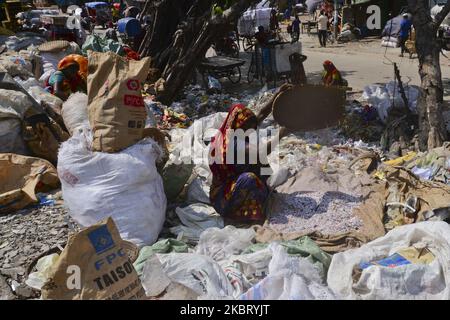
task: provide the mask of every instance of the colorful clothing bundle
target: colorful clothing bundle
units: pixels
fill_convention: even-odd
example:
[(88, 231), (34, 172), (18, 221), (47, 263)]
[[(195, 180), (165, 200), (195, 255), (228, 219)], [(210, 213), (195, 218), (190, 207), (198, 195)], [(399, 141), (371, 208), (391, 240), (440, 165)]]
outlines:
[[(210, 199), (216, 211), (223, 216), (235, 222), (261, 222), (264, 218), (263, 207), (269, 192), (264, 180), (259, 176), (260, 164), (229, 164), (230, 160), (227, 161), (227, 150), (232, 142), (234, 146), (237, 151), (237, 142), (230, 139), (234, 137), (232, 130), (236, 130), (245, 126), (253, 120), (256, 126), (256, 117), (251, 110), (242, 105), (235, 105), (231, 109), (216, 137), (212, 140), (210, 156), (212, 161), (210, 167), (213, 174), (213, 180), (210, 192)], [(236, 160), (235, 156), (232, 160)]]

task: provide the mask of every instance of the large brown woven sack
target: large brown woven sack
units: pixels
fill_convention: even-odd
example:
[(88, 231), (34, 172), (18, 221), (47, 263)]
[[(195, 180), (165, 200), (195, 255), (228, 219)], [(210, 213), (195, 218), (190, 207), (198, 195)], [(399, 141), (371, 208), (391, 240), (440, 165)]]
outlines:
[(88, 70), (89, 74), (87, 82), (88, 88), (88, 112), (89, 120), (93, 133), (93, 150), (112, 153), (117, 152), (130, 146), (142, 139), (147, 115), (141, 92), (142, 83), (147, 77), (150, 66), (150, 58), (145, 58), (139, 61), (127, 60), (111, 52), (102, 53), (92, 52), (89, 56)]
[(56, 263), (51, 268), (51, 275), (42, 289), (42, 299), (71, 300), (128, 300), (145, 299), (145, 292), (138, 276), (128, 256), (124, 243), (112, 218), (108, 218), (70, 237), (67, 244)]
[(0, 214), (12, 213), (38, 201), (36, 193), (48, 191), (59, 187), (59, 181), (55, 167), (46, 160), (9, 153), (4, 153), (0, 155)]

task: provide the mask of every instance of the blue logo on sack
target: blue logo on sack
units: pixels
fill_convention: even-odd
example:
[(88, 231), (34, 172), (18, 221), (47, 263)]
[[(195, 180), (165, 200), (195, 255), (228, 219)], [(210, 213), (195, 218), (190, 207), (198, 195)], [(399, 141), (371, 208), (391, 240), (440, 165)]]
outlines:
[(107, 225), (103, 225), (94, 230), (88, 234), (88, 237), (92, 244), (97, 254), (103, 253), (104, 252), (114, 247), (116, 245), (115, 244), (109, 231), (107, 227)]

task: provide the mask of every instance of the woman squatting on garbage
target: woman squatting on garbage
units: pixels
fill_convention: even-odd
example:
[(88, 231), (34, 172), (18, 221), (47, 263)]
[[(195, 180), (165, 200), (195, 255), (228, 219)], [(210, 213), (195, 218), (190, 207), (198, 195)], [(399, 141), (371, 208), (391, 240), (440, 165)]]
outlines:
[[(226, 223), (263, 223), (265, 219), (264, 210), (264, 205), (269, 194), (269, 190), (266, 184), (267, 176), (261, 175), (262, 162), (260, 156), (259, 148), (265, 148), (267, 155), (271, 153), (273, 145), (289, 132), (283, 126), (276, 137), (264, 144), (258, 142), (256, 146), (250, 144), (248, 140), (239, 142), (240, 136), (234, 132), (239, 129), (246, 130), (255, 130), (272, 111), (273, 102), (280, 93), (290, 88), (290, 85), (284, 84), (269, 102), (260, 111), (257, 116), (248, 108), (241, 104), (232, 106), (218, 133), (212, 140), (210, 152), (210, 166), (213, 176), (212, 185), (210, 191), (210, 199), (215, 209), (224, 219)], [(238, 163), (238, 154), (245, 154), (245, 163)], [(250, 155), (257, 155), (257, 162), (252, 164)], [(230, 148), (232, 151), (228, 155)]]
[(64, 101), (74, 92), (87, 92), (87, 85), (86, 81), (87, 77), (87, 58), (80, 55), (72, 54), (63, 58), (58, 64), (58, 69), (48, 80), (47, 87), (50, 92)]
[(340, 72), (331, 61), (327, 60), (323, 63), (323, 65), (324, 71), (322, 77), (323, 85), (328, 86), (342, 86), (346, 83), (345, 82), (342, 77)]

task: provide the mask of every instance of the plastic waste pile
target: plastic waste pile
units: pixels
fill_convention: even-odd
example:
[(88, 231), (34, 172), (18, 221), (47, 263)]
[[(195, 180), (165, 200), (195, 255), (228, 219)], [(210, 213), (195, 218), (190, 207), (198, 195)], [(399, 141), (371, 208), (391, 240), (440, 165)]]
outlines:
[[(271, 194), (266, 204), (267, 218), (263, 225), (230, 226), (210, 203), (211, 172), (208, 161), (211, 140), (217, 133), (233, 104), (243, 103), (256, 113), (272, 98), (275, 90), (264, 88), (258, 92), (227, 93), (213, 79), (209, 79), (209, 88), (190, 84), (180, 94), (179, 100), (167, 106), (157, 101), (153, 92), (140, 87), (149, 71), (150, 61), (121, 58), (110, 51), (126, 55), (119, 43), (91, 36), (82, 48), (91, 51), (87, 93), (76, 92), (64, 101), (46, 91), (45, 85), (62, 55), (82, 51), (76, 44), (70, 44), (64, 52), (40, 52), (36, 46), (43, 42), (39, 37), (18, 35), (6, 41), (7, 52), (0, 55), (0, 177), (5, 182), (0, 187), (0, 217), (5, 224), (14, 220), (7, 215), (32, 208), (52, 207), (61, 201), (65, 214), (63, 225), (76, 225), (67, 241), (53, 248), (43, 246), (23, 278), (25, 284), (42, 299), (220, 299), (239, 300), (420, 299), (450, 299), (450, 239), (450, 144), (425, 152), (411, 152), (397, 157), (382, 151), (375, 138), (384, 127), (390, 109), (405, 107), (394, 82), (366, 87), (360, 101), (348, 102), (346, 119), (338, 126), (311, 132), (292, 133), (282, 139), (268, 158), (272, 174), (267, 181)], [(81, 290), (66, 290), (67, 266), (77, 264), (82, 270)], [(406, 86), (408, 108), (416, 113), (418, 92), (415, 86)], [(10, 240), (4, 240), (0, 231), (0, 250), (8, 264), (19, 252), (4, 251)], [(272, 117), (268, 116), (258, 130), (273, 133), (279, 128)], [(94, 263), (114, 259), (105, 267), (106, 273), (120, 276), (105, 280)], [(13, 228), (19, 235), (27, 232)], [(59, 195), (50, 194), (60, 189)]]
[[(371, 85), (364, 88), (362, 99), (373, 105), (377, 109), (380, 120), (385, 124), (387, 118), (389, 109), (393, 107), (396, 108), (404, 108), (405, 106), (404, 102), (401, 96), (398, 84), (394, 80), (383, 86), (377, 85)], [(408, 103), (408, 107), (412, 112), (416, 112), (419, 95), (419, 89), (415, 86), (405, 86), (405, 92)]]

